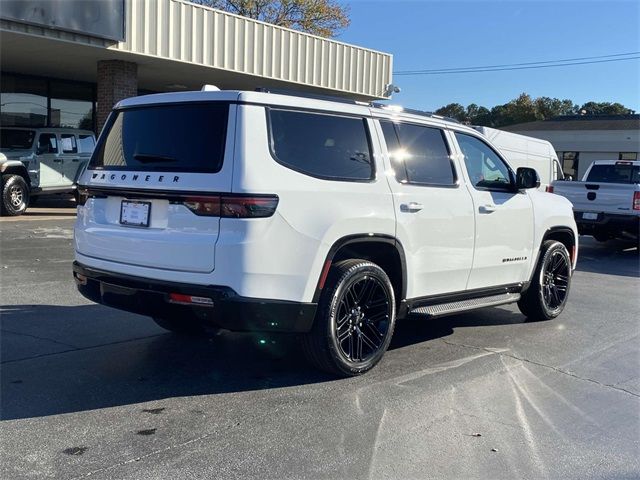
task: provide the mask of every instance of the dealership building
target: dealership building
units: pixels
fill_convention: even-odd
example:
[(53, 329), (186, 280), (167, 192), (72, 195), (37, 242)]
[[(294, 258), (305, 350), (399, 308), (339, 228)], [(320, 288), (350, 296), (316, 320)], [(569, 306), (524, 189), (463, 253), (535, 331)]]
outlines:
[(590, 115), (560, 116), (548, 120), (531, 122), (504, 127), (507, 131), (543, 139), (549, 141), (554, 147), (562, 164), (565, 175), (569, 175), (576, 179), (580, 179), (594, 160), (638, 160), (640, 156), (640, 115), (635, 114), (630, 115)]
[(222, 89), (294, 89), (312, 93), (336, 95), (366, 101), (388, 97), (392, 76), (392, 55), (315, 36), (178, 0), (1, 0), (0, 6), (0, 123), (4, 126), (43, 126), (100, 129), (113, 105), (121, 99), (141, 94), (172, 91), (199, 90), (203, 84), (213, 84)]

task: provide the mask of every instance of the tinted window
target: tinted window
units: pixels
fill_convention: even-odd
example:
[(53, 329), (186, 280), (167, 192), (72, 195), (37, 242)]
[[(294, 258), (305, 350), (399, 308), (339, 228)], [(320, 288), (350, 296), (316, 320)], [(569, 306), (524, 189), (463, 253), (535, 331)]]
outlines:
[(482, 141), (473, 136), (459, 133), (456, 133), (456, 138), (464, 156), (464, 161), (470, 180), (474, 186), (481, 188), (496, 189), (509, 189), (512, 183), (511, 174), (508, 168), (495, 151)]
[(51, 133), (43, 133), (39, 135), (38, 146), (38, 154), (54, 153), (58, 153), (57, 139), (55, 134)]
[(92, 153), (94, 149), (95, 145), (95, 141), (93, 135), (78, 135), (79, 140), (78, 141), (81, 154), (82, 153)]
[(640, 183), (640, 166), (635, 166), (627, 164), (616, 164), (612, 165), (600, 164), (592, 167), (587, 178), (587, 182), (602, 183), (621, 183), (625, 184)]
[(5, 149), (27, 149), (31, 148), (35, 136), (35, 132), (31, 130), (4, 130), (0, 130), (0, 148)]
[(90, 163), (89, 168), (107, 168), (113, 170), (142, 171), (169, 171), (215, 173), (221, 169), (223, 160), (228, 114), (228, 105), (219, 103), (167, 105), (121, 110), (117, 112), (111, 118), (106, 128), (108, 133), (103, 137)]
[(402, 182), (437, 185), (451, 185), (455, 183), (455, 179), (453, 167), (446, 144), (443, 131), (435, 128), (399, 123), (383, 122), (381, 124), (389, 152), (396, 174), (396, 178)]
[(269, 113), (270, 117), (273, 153), (278, 162), (295, 170), (317, 177), (338, 180), (368, 180), (373, 178), (374, 173), (367, 132), (364, 119), (312, 113), (271, 109)]
[(61, 134), (61, 145), (63, 153), (78, 153), (78, 150), (75, 135), (71, 134)]

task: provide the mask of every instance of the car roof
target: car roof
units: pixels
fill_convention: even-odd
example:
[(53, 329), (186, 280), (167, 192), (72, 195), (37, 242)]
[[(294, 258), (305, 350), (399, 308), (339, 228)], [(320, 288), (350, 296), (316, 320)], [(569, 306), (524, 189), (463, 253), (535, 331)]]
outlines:
[(316, 96), (306, 96), (301, 92), (299, 96), (293, 93), (288, 94), (260, 91), (222, 90), (218, 91), (202, 91), (176, 92), (153, 94), (128, 98), (119, 102), (113, 109), (122, 109), (172, 103), (203, 102), (215, 101), (251, 104), (300, 109), (314, 110), (338, 114), (353, 115), (419, 123), (426, 123), (447, 128), (453, 127), (477, 135), (476, 131), (453, 120), (433, 114), (408, 110), (398, 107), (378, 105), (338, 98), (333, 99)]

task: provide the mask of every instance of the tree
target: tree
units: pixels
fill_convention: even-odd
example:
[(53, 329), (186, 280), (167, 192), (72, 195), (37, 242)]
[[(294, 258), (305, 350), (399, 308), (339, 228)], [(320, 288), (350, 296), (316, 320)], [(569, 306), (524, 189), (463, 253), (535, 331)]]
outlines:
[(340, 4), (335, 0), (190, 0), (194, 3), (215, 8), (280, 26), (290, 28), (325, 37), (332, 37), (349, 25), (348, 8)]
[(557, 116), (577, 114), (578, 110), (578, 106), (568, 99), (562, 100), (556, 98), (544, 97), (540, 97), (533, 100), (536, 108), (536, 116), (541, 120), (548, 119)]
[(461, 122), (465, 122), (467, 118), (465, 107), (460, 104), (456, 103), (452, 103), (440, 108), (433, 113), (446, 117), (453, 118)]
[(591, 101), (586, 103), (580, 107), (579, 112), (589, 115), (616, 115), (633, 114), (635, 111), (626, 107), (620, 103), (602, 102), (595, 102)]

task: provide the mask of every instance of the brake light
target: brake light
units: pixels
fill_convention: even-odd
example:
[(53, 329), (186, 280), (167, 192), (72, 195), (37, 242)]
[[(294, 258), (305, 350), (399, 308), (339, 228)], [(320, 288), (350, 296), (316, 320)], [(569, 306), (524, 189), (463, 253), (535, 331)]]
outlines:
[(633, 204), (633, 210), (640, 210), (640, 191), (636, 191), (635, 193), (634, 191)]
[(274, 195), (259, 195), (255, 196), (247, 195), (223, 195), (221, 196), (207, 196), (187, 197), (182, 203), (194, 213), (201, 216), (217, 216), (225, 218), (262, 218), (272, 216), (275, 211), (278, 204), (278, 197)]
[(548, 185), (546, 188), (546, 192), (549, 193), (554, 193), (554, 186), (552, 185)]

